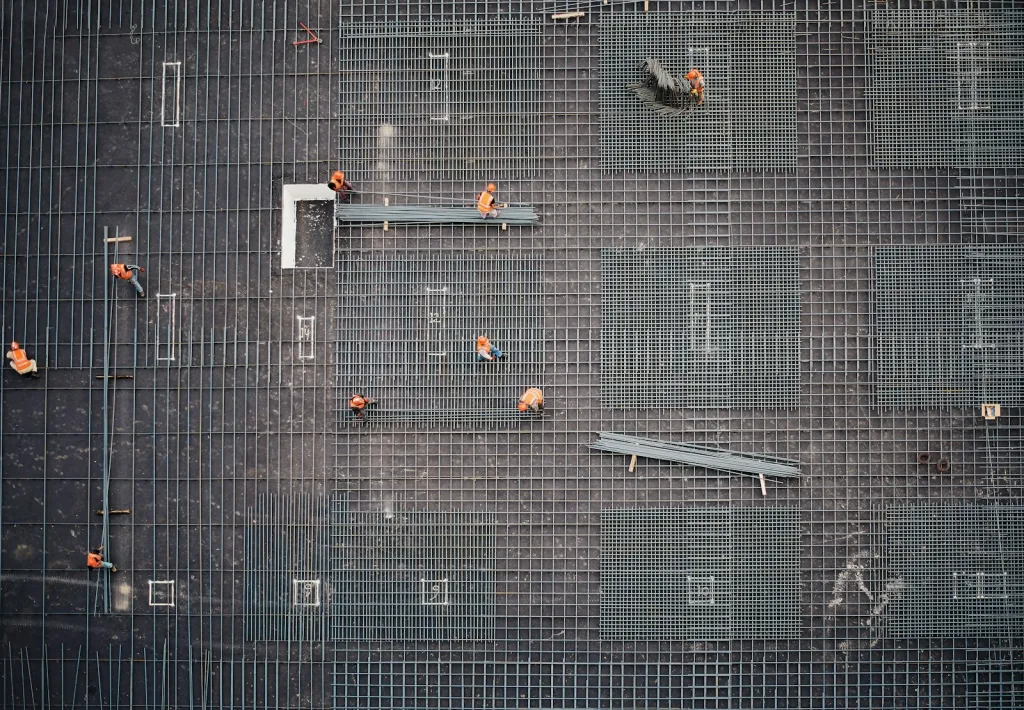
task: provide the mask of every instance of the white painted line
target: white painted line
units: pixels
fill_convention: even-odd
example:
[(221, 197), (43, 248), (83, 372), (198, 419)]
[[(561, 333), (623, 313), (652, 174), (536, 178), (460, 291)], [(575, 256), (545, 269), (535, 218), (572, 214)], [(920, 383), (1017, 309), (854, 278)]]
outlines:
[[(161, 362), (176, 361), (177, 335), (177, 309), (176, 294), (155, 294), (157, 304), (156, 325), (156, 361)], [(167, 315), (163, 316), (162, 302), (167, 304)]]
[(298, 326), (297, 324), (298, 332), (297, 336), (298, 346), (298, 359), (305, 360), (314, 360), (314, 346), (315, 316), (304, 317), (302, 316), (297, 316)]
[(161, 93), (161, 127), (180, 127), (182, 104), (182, 62), (163, 62)]

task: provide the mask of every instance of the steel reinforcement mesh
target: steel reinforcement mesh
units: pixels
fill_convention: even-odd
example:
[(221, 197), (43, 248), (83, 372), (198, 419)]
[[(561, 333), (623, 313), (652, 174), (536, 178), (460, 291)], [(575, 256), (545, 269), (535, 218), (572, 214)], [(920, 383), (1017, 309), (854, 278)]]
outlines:
[[(1019, 126), (1010, 123), (1019, 83), (1006, 19), (1015, 2), (660, 0), (648, 4), (613, 0), (185, 2), (6, 2), (0, 15), (0, 165), (4, 171), (2, 328), (40, 362), (41, 379), (0, 378), (0, 707), (13, 708), (319, 707), (433, 710), (633, 710), (637, 708), (1018, 708), (1024, 705), (1024, 640), (1015, 608), (998, 618), (987, 595), (1020, 592), (1019, 527), (1003, 511), (1024, 504), (1024, 420), (1009, 399), (992, 420), (961, 390), (910, 405), (880, 404), (879, 256), (884, 249), (1018, 247), (1020, 232)], [(772, 294), (778, 270), (799, 289), (797, 368), (788, 404), (721, 403), (613, 409), (602, 404), (602, 250), (709, 249), (769, 250), (748, 293)], [(798, 623), (752, 638), (754, 624), (734, 615), (709, 639), (602, 639), (602, 515), (612, 511), (749, 511), (793, 510), (799, 525)], [(509, 344), (508, 381), (474, 383), (473, 362), (460, 375), (487, 398), (506, 390), (487, 418), (339, 421), (340, 342), (354, 329), (373, 346), (359, 368), (417, 351), (422, 305), (405, 293), (384, 324), (376, 303), (392, 285), (372, 282), (416, 253), (513, 264), (509, 289), (540, 314)], [(633, 167), (603, 168), (602, 25), (639, 26), (695, 13), (731, 51), (706, 63), (710, 113), (729, 105), (729, 153), (720, 126), (707, 126), (708, 154), (657, 166), (673, 150), (668, 143), (611, 156)], [(875, 89), (936, 58), (926, 41), (899, 66), (878, 67), (875, 12), (920, 25), (921, 10), (963, 13), (966, 42), (990, 42), (989, 65), (1005, 102), (973, 111), (978, 160), (960, 145), (946, 163), (892, 161), (878, 150), (877, 131), (897, 128), (898, 114), (879, 120)], [(500, 201), (534, 205), (541, 222), (532, 228), (461, 225), (342, 227), (334, 232), (335, 269), (281, 269), (281, 185), (323, 183), (333, 169), (344, 169), (365, 205), (425, 204), (469, 207), (487, 181), (497, 181)], [(757, 480), (588, 449), (598, 431), (612, 431), (800, 461), (803, 478), (760, 488)], [(261, 501), (328, 501), (328, 522), (256, 513)], [(507, 411), (527, 376), (545, 391), (547, 414), (521, 421)], [(928, 102), (915, 84), (905, 95), (908, 140), (946, 120), (917, 110)], [(104, 272), (109, 259), (144, 265), (145, 301)], [(471, 572), (477, 594), (460, 611), (438, 604), (458, 573)], [(415, 399), (398, 374), (379, 371), (380, 408)], [(941, 311), (954, 286), (891, 297)], [(776, 560), (757, 532), (742, 553), (758, 571)], [(83, 552), (99, 543), (119, 572), (88, 571)], [(368, 614), (334, 607), (335, 573)], [(322, 637), (300, 623), (319, 591)], [(263, 611), (246, 598), (260, 583), (272, 593)], [(983, 320), (983, 332), (1009, 333), (1014, 325)], [(957, 329), (972, 323), (978, 308), (957, 312)], [(446, 75), (452, 112), (440, 122)], [(927, 597), (954, 589), (958, 606)], [(918, 509), (907, 523), (891, 511)]]

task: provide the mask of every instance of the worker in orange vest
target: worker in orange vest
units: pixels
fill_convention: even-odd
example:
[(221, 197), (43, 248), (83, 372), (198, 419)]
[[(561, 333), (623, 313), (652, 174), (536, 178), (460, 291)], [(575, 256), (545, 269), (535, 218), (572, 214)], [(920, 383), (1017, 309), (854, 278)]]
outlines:
[(102, 553), (103, 547), (102, 545), (97, 548), (90, 550), (87, 556), (87, 566), (91, 569), (108, 569), (113, 572), (117, 572), (117, 568), (110, 562), (104, 561)]
[(705, 84), (703, 75), (698, 69), (694, 68), (687, 73), (685, 78), (690, 82), (690, 94), (696, 101), (698, 105), (704, 103), (704, 88)]
[(336, 170), (332, 174), (327, 186), (340, 195), (342, 202), (348, 203), (352, 197), (349, 193), (354, 191), (352, 185), (346, 180), (344, 171)]
[(350, 411), (355, 418), (361, 418), (364, 410), (369, 406), (374, 405), (377, 401), (360, 394), (355, 394), (350, 398), (349, 403)]
[(146, 270), (138, 265), (122, 264), (110, 264), (110, 271), (112, 275), (121, 279), (130, 281), (135, 288), (139, 297), (145, 298), (145, 292), (138, 279), (137, 272), (143, 272)]
[(20, 375), (25, 375), (33, 377), (39, 376), (36, 360), (28, 358), (25, 350), (21, 348), (18, 342), (12, 340), (10, 349), (6, 357), (11, 361), (10, 366)]
[(484, 191), (479, 194), (477, 201), (477, 208), (483, 218), (495, 218), (499, 216), (499, 212), (495, 200), (494, 193), (496, 190), (496, 185), (490, 182)]
[(538, 388), (534, 387), (530, 387), (522, 395), (518, 404), (518, 409), (524, 412), (529, 411), (536, 414), (543, 413), (544, 409), (542, 391)]
[(495, 361), (503, 358), (505, 356), (500, 349), (493, 345), (487, 336), (478, 336), (476, 342), (477, 361)]

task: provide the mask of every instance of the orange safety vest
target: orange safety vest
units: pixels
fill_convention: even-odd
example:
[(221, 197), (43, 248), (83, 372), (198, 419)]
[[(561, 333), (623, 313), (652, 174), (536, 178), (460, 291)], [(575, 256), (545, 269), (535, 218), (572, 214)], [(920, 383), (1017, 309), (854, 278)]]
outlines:
[(527, 389), (522, 396), (520, 401), (524, 403), (531, 408), (536, 405), (541, 405), (543, 401), (542, 391), (538, 388), (532, 387)]
[(12, 360), (15, 369), (18, 374), (25, 374), (32, 371), (32, 363), (27, 357), (27, 355), (24, 349), (19, 348), (10, 350), (7, 357)]
[(111, 264), (110, 269), (112, 275), (125, 280), (129, 280), (131, 277), (131, 271), (126, 268), (126, 264)]
[(494, 209), (494, 196), (489, 191), (485, 190), (479, 195), (477, 205), (478, 210), (483, 214), (487, 214)]
[(101, 567), (102, 560), (102, 556), (93, 552), (89, 552), (87, 556), (87, 566), (93, 569), (97, 569)]

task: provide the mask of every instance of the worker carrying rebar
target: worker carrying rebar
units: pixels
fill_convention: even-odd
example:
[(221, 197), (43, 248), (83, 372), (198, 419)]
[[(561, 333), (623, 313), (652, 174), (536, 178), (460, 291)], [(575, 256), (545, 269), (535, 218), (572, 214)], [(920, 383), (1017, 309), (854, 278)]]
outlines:
[(488, 337), (484, 336), (478, 336), (476, 340), (476, 357), (477, 361), (496, 361), (501, 359), (505, 356), (500, 349), (491, 343)]
[(495, 184), (489, 183), (484, 191), (480, 193), (477, 199), (477, 208), (483, 218), (495, 218), (499, 216), (499, 213), (495, 199), (494, 193), (497, 189)]
[(105, 561), (102, 554), (103, 547), (102, 545), (97, 548), (90, 550), (87, 556), (87, 566), (91, 569), (108, 569), (112, 572), (117, 572), (117, 568), (112, 563)]
[(339, 194), (341, 201), (347, 203), (351, 201), (351, 194), (354, 190), (353, 186), (347, 180), (343, 171), (337, 170), (332, 173), (330, 180), (327, 185), (330, 189)]
[(349, 403), (350, 411), (355, 418), (361, 418), (365, 409), (370, 406), (376, 404), (376, 400), (367, 397), (361, 394), (355, 394), (350, 398)]
[(146, 270), (139, 265), (123, 264), (110, 264), (110, 271), (112, 275), (121, 279), (129, 281), (135, 288), (139, 297), (145, 298), (145, 292), (141, 284), (138, 279), (138, 273)]
[(10, 366), (20, 375), (35, 377), (39, 377), (36, 360), (28, 358), (25, 350), (21, 348), (18, 342), (12, 340), (10, 349), (7, 354), (7, 359), (11, 360)]
[(698, 105), (704, 103), (704, 90), (705, 84), (703, 75), (698, 69), (693, 68), (686, 74), (685, 78), (689, 81), (690, 87), (690, 96), (695, 100)]
[(536, 414), (541, 414), (544, 410), (542, 391), (538, 388), (534, 387), (530, 387), (523, 393), (518, 404), (518, 410), (525, 412), (529, 411)]

